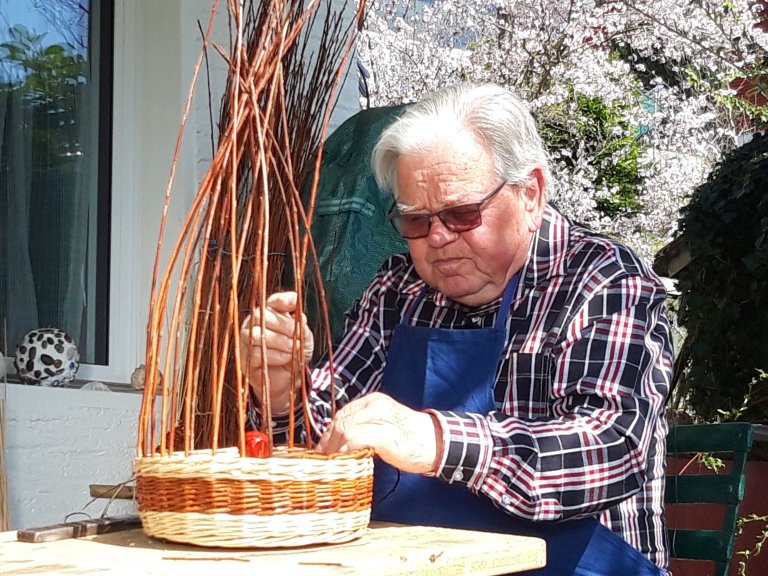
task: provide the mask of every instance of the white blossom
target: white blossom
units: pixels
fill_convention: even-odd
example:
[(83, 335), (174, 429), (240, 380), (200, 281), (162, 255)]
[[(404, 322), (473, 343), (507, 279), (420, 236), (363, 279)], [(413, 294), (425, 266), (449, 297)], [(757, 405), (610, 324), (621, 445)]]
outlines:
[[(613, 192), (611, 188), (594, 184), (599, 175), (590, 143), (575, 141), (552, 155), (554, 181), (549, 196), (566, 214), (600, 231), (618, 237), (648, 260), (676, 231), (679, 210), (725, 152), (748, 137), (741, 132), (752, 129), (744, 117), (724, 104), (733, 91), (727, 84), (734, 78), (749, 75), (762, 60), (768, 47), (767, 35), (754, 26), (761, 15), (750, 0), (464, 0), (372, 0), (358, 43), (358, 55), (368, 71), (369, 106), (377, 106), (414, 101), (434, 89), (460, 81), (495, 82), (508, 87), (529, 101), (534, 115), (562, 106), (570, 112), (574, 128), (584, 121), (573, 95), (595, 98), (622, 111), (624, 124), (637, 132), (643, 151), (637, 163), (641, 181), (638, 199), (641, 209), (619, 218), (607, 218), (597, 210), (597, 201)], [(609, 135), (618, 139), (626, 130), (615, 126)]]

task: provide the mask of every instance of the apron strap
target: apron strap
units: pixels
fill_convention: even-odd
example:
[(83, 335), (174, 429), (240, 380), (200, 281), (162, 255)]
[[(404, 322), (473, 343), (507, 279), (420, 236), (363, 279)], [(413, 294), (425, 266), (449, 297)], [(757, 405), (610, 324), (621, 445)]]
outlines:
[(504, 292), (501, 303), (499, 312), (495, 322), (495, 328), (500, 329), (504, 329), (509, 315), (512, 300), (514, 296), (523, 270), (519, 270), (510, 280)]

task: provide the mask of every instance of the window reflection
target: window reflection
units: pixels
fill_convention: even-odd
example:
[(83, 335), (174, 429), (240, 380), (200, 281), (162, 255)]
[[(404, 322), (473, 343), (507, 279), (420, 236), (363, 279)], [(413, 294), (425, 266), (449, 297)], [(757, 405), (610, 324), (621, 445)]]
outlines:
[(35, 327), (59, 327), (76, 339), (82, 362), (106, 364), (109, 227), (109, 180), (111, 28), (111, 3), (90, 0), (0, 0), (0, 319), (3, 323), (0, 344), (11, 356), (22, 335)]

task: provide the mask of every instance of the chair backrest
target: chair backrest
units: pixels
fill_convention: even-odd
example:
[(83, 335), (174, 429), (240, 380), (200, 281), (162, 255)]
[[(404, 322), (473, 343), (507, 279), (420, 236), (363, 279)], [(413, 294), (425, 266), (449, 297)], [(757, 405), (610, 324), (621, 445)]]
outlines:
[(739, 506), (745, 493), (747, 455), (752, 445), (753, 429), (750, 423), (723, 423), (719, 424), (681, 425), (671, 427), (668, 435), (667, 450), (669, 455), (683, 454), (710, 453), (729, 459), (729, 471), (716, 474), (697, 474), (667, 475), (665, 501), (669, 504), (714, 504), (724, 506), (725, 510), (720, 530), (668, 528), (668, 534), (671, 557), (676, 559), (707, 560), (714, 562), (716, 576), (726, 576), (734, 552)]

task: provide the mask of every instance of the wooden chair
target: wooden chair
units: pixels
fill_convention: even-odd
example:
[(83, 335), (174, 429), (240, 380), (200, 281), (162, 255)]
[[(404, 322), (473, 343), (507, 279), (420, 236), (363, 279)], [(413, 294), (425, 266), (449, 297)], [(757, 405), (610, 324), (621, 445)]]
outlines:
[(722, 424), (678, 425), (670, 428), (667, 444), (668, 455), (701, 453), (713, 453), (726, 459), (731, 455), (729, 471), (716, 474), (667, 475), (665, 501), (669, 504), (711, 504), (725, 506), (725, 511), (721, 528), (717, 530), (709, 529), (690, 529), (668, 528), (668, 534), (671, 559), (710, 560), (715, 564), (714, 576), (726, 576), (734, 553), (739, 506), (744, 496), (745, 488), (747, 455), (752, 445), (753, 435), (752, 425), (747, 423), (720, 423)]

